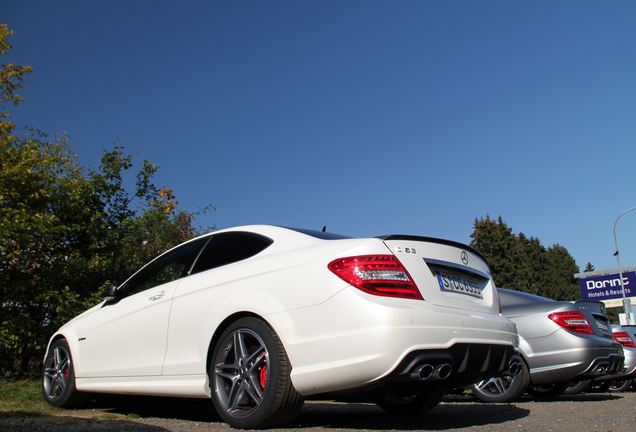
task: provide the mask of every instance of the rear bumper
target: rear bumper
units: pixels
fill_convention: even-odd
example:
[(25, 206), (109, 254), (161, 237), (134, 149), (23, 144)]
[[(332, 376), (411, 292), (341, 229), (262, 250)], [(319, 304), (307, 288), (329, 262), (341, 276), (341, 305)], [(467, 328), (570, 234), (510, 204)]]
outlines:
[[(420, 383), (433, 384), (446, 388), (459, 388), (480, 381), (486, 378), (517, 374), (520, 370), (520, 357), (517, 349), (511, 346), (488, 344), (468, 344), (458, 343), (447, 349), (420, 350), (409, 353), (392, 373), (387, 376), (385, 380), (388, 385), (395, 386), (401, 383)], [(434, 371), (440, 370), (444, 365), (448, 366), (448, 374), (441, 375), (434, 373), (430, 375), (426, 372), (431, 365)]]
[[(352, 289), (345, 289), (326, 302), (319, 305), (264, 317), (270, 322), (281, 339), (293, 366), (291, 376), (294, 386), (298, 392), (305, 396), (323, 393), (361, 389), (399, 381), (407, 374), (413, 373), (414, 367), (430, 363), (434, 367), (448, 363), (450, 367), (450, 375), (443, 381), (450, 386), (454, 379), (473, 382), (506, 373), (518, 347), (518, 339), (515, 325), (500, 315), (436, 306), (420, 300), (409, 300), (370, 296)], [(422, 385), (421, 381), (414, 379), (415, 384)]]
[(528, 341), (522, 340), (520, 344), (520, 349), (525, 356), (530, 370), (532, 384), (537, 385), (565, 381), (591, 379), (602, 376), (619, 373), (623, 370), (625, 359), (622, 346), (613, 340), (596, 336), (577, 335), (562, 329), (548, 336)]
[(618, 373), (610, 373), (610, 374), (597, 379), (595, 381), (619, 380), (623, 380), (632, 379), (636, 378), (636, 348), (624, 348), (624, 366), (622, 370), (618, 371)]

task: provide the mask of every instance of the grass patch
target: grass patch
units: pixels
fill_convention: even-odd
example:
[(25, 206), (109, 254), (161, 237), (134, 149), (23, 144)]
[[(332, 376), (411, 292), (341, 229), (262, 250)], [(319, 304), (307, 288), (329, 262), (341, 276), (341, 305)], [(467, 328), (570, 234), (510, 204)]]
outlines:
[(43, 397), (40, 382), (31, 380), (0, 380), (0, 417), (14, 417), (23, 418), (54, 415), (57, 409), (47, 404)]

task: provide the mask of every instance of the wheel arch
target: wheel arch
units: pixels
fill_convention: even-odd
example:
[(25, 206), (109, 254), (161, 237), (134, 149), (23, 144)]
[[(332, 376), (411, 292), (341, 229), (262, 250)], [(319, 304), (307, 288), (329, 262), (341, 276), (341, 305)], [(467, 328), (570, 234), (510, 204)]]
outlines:
[(523, 351), (519, 350), (519, 356), (522, 362), (523, 361), (524, 362), (526, 367), (528, 371), (529, 379), (529, 383), (531, 386), (533, 382), (532, 377), (531, 371), (528, 360), (526, 356)]
[(69, 339), (65, 334), (61, 333), (56, 333), (51, 336), (47, 344), (42, 361), (44, 362), (49, 352), (52, 345), (59, 340), (65, 340), (69, 347), (74, 363), (75, 361), (75, 351)]
[(215, 347), (224, 331), (234, 322), (240, 319), (250, 317), (259, 319), (266, 323), (269, 327), (273, 329), (270, 323), (261, 316), (255, 313), (247, 311), (240, 311), (232, 314), (225, 318), (217, 327), (210, 341), (208, 348), (206, 359), (206, 366), (207, 364), (206, 372), (208, 375), (210, 369)]

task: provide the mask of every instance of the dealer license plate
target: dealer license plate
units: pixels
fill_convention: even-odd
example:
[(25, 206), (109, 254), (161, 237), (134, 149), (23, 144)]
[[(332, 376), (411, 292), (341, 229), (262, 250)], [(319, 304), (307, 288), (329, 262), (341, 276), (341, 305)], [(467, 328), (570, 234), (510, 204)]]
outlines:
[(438, 271), (436, 271), (438, 282), (441, 290), (459, 293), (482, 299), (482, 290), (480, 285), (477, 281), (467, 278)]

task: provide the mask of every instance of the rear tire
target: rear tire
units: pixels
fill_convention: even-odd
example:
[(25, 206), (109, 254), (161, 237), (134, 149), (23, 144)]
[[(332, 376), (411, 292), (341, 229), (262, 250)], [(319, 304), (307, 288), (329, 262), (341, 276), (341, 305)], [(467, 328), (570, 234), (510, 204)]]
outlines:
[(87, 401), (89, 394), (77, 391), (75, 383), (75, 376), (72, 358), (68, 344), (65, 339), (59, 339), (51, 345), (44, 363), (42, 377), (42, 387), (44, 398), (50, 405), (63, 408), (73, 408), (81, 406)]
[(292, 420), (303, 405), (304, 399), (293, 387), (290, 376), (291, 365), (281, 341), (269, 325), (257, 318), (242, 318), (231, 324), (223, 333), (214, 349), (209, 374), (213, 402), (218, 413), (224, 421), (234, 428), (252, 429), (265, 428), (286, 424)]
[(410, 395), (406, 395), (398, 393), (384, 393), (376, 398), (376, 404), (389, 413), (395, 415), (411, 415), (420, 414), (430, 410), (437, 406), (442, 400), (446, 392), (443, 388), (432, 388)]
[(476, 398), (484, 402), (493, 403), (506, 403), (515, 401), (522, 397), (528, 389), (530, 382), (530, 376), (528, 368), (523, 359), (521, 362), (521, 371), (518, 375), (502, 377), (491, 378), (469, 386)]
[(561, 395), (566, 391), (569, 386), (569, 382), (559, 382), (561, 383), (543, 384), (544, 385), (531, 386), (528, 391), (528, 393), (537, 399), (542, 400), (548, 400), (553, 399)]
[(569, 385), (564, 394), (576, 394), (585, 392), (590, 386), (592, 381), (588, 380), (583, 380), (585, 381), (580, 381), (573, 384)]
[(632, 384), (632, 380), (613, 380), (609, 388), (609, 391), (614, 392), (622, 392), (627, 391), (631, 388)]

